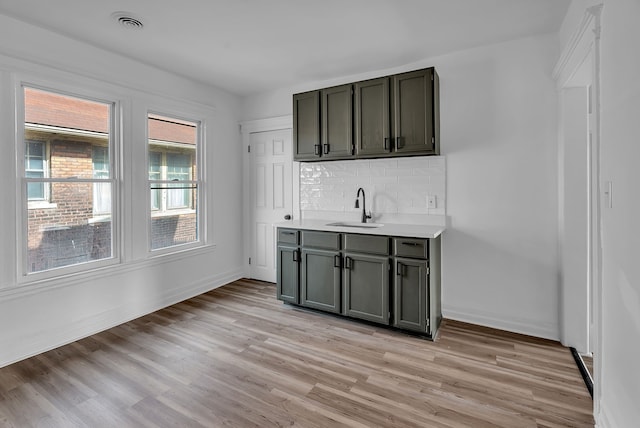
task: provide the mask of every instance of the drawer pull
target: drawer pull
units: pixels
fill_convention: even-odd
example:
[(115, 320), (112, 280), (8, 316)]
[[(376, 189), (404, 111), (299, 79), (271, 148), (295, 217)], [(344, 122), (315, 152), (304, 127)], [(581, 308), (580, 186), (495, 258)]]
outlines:
[(402, 263), (398, 262), (397, 261), (396, 271), (396, 275), (401, 277), (404, 276), (404, 266)]
[(347, 269), (351, 269), (352, 267), (352, 262), (351, 264), (352, 259), (349, 257), (345, 257), (345, 264), (344, 268)]
[(283, 231), (282, 230), (281, 234), (286, 235), (295, 235), (295, 232)]
[(401, 244), (403, 245), (416, 247), (419, 246), (423, 246), (423, 244), (422, 243), (408, 242), (402, 242)]
[(340, 255), (336, 255), (335, 257), (334, 255), (334, 267), (337, 268), (341, 268), (341, 257)]

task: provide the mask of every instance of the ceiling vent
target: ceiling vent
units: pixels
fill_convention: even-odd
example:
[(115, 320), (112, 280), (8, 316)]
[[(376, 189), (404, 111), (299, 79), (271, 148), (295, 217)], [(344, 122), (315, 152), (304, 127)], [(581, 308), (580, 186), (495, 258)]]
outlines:
[(138, 30), (142, 29), (144, 25), (140, 19), (136, 17), (132, 14), (128, 12), (114, 12), (111, 16), (114, 20), (118, 22), (122, 27), (129, 29)]

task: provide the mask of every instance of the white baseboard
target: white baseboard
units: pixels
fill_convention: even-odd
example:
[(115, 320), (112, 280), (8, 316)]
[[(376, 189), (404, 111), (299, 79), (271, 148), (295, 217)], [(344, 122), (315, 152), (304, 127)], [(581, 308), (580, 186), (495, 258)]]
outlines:
[(616, 424), (617, 422), (606, 409), (606, 405), (605, 407), (601, 402), (600, 410), (599, 414), (595, 415), (595, 428), (612, 428), (621, 427), (625, 425), (620, 425)]
[(202, 278), (190, 284), (157, 295), (155, 299), (146, 298), (128, 302), (124, 305), (104, 312), (98, 313), (69, 325), (65, 328), (44, 328), (35, 335), (20, 342), (7, 349), (0, 350), (0, 368), (78, 340), (108, 329), (209, 291), (244, 277), (242, 267), (234, 270)]
[(479, 311), (472, 309), (459, 308), (448, 306), (443, 306), (442, 311), (444, 318), (470, 323), (512, 332), (553, 340), (559, 340), (559, 329), (557, 324), (539, 322), (539, 320), (519, 319), (513, 318), (509, 319), (490, 313)]

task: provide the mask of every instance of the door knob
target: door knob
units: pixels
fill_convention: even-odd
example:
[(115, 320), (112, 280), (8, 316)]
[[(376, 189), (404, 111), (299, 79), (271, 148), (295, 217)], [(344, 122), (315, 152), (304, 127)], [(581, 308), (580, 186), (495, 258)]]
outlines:
[(284, 217), (285, 220), (291, 220), (291, 218), (292, 218), (290, 214), (286, 214)]

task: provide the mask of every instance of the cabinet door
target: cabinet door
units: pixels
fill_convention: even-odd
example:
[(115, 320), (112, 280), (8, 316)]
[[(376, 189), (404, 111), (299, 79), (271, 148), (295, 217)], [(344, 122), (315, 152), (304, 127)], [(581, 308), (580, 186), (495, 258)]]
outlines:
[(432, 78), (434, 69), (425, 69), (417, 71), (400, 74), (393, 76), (394, 122), (395, 152), (400, 153), (435, 154), (436, 149), (434, 129), (433, 86)]
[(393, 298), (394, 304), (394, 318), (393, 325), (400, 328), (423, 332), (427, 332), (427, 311), (428, 305), (427, 282), (428, 277), (427, 270), (427, 261), (423, 260), (416, 260), (400, 258), (395, 258), (394, 292)]
[(277, 257), (277, 299), (290, 303), (299, 304), (299, 299), (299, 251), (297, 247), (282, 246), (278, 246)]
[(356, 155), (361, 157), (381, 155), (391, 152), (392, 144), (390, 137), (389, 77), (385, 77), (356, 83), (354, 91), (355, 99), (355, 127)]
[(294, 160), (316, 160), (320, 158), (321, 154), (320, 125), (320, 91), (312, 91), (293, 95), (293, 130)]
[(385, 324), (389, 324), (389, 258), (382, 256), (376, 256), (353, 253), (345, 253), (344, 262), (344, 287), (345, 315)]
[(336, 313), (341, 313), (341, 302), (340, 298), (341, 286), (341, 259), (339, 252), (302, 248), (302, 257), (301, 294), (301, 304), (308, 307)]
[(347, 158), (353, 156), (352, 125), (352, 85), (348, 84), (321, 90), (322, 120), (322, 157), (327, 159), (332, 158)]

